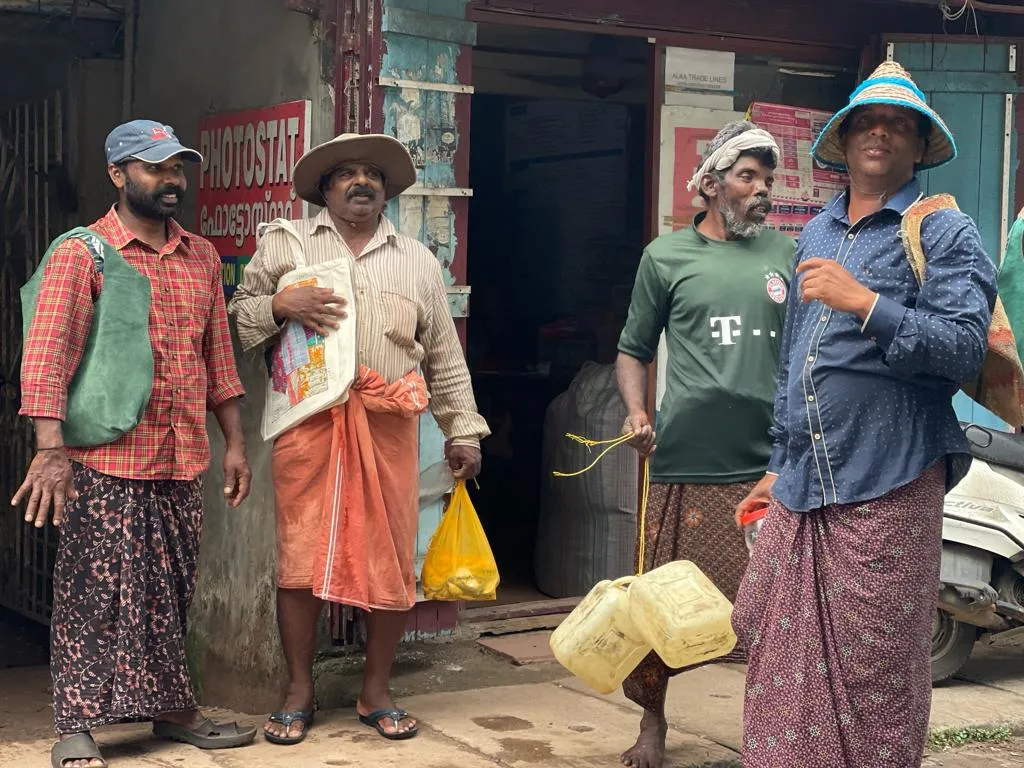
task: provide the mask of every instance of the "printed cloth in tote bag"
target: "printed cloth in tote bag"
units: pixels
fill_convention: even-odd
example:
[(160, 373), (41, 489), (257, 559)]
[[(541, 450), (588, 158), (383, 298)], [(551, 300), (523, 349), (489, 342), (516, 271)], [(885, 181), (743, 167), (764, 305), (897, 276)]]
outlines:
[(290, 240), (295, 268), (281, 277), (276, 288), (279, 292), (302, 286), (315, 286), (330, 289), (348, 302), (346, 307), (347, 317), (339, 320), (340, 328), (323, 336), (295, 321), (287, 321), (269, 354), (266, 399), (262, 424), (263, 439), (269, 441), (314, 415), (346, 401), (356, 373), (356, 322), (352, 283), (352, 263), (348, 256), (313, 266), (307, 265), (299, 236), (291, 222), (283, 219), (277, 219), (260, 226), (260, 238), (275, 229), (283, 231)]

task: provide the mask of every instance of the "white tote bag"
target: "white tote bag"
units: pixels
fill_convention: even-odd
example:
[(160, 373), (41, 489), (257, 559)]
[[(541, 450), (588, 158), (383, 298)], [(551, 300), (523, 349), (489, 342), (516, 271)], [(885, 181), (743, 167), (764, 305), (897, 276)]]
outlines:
[(306, 264), (301, 241), (292, 223), (282, 218), (259, 226), (260, 238), (276, 229), (283, 231), (290, 240), (295, 268), (280, 278), (277, 287), (278, 292), (297, 286), (313, 285), (329, 289), (346, 300), (347, 317), (338, 319), (340, 327), (325, 337), (295, 321), (287, 320), (271, 352), (265, 405), (262, 422), (262, 435), (265, 441), (269, 441), (314, 415), (346, 401), (356, 373), (356, 323), (350, 259), (346, 257), (312, 266)]

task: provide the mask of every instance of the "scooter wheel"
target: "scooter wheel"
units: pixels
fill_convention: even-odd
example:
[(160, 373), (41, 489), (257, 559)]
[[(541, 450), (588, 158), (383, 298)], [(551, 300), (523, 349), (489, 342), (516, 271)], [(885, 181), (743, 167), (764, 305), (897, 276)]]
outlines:
[(944, 611), (938, 611), (933, 627), (931, 667), (933, 686), (950, 680), (963, 669), (971, 655), (978, 633), (976, 626), (957, 621)]

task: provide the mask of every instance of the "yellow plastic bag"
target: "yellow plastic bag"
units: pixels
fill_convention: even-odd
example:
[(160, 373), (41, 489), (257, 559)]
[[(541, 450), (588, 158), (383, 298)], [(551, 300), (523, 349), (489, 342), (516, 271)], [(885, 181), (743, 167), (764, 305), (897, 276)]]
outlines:
[(479, 518), (473, 506), (464, 482), (459, 480), (456, 484), (447, 510), (431, 541), (425, 560), (421, 578), (424, 596), (427, 600), (450, 601), (474, 601), (495, 600), (499, 578), (497, 566)]

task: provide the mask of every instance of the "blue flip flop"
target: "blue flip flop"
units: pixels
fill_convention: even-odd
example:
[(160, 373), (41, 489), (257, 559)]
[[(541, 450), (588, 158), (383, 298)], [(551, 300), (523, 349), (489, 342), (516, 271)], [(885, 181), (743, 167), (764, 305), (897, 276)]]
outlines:
[(267, 741), (273, 744), (289, 746), (301, 743), (306, 737), (308, 732), (314, 721), (314, 711), (295, 711), (274, 712), (269, 716), (268, 721), (284, 726), (286, 730), (295, 722), (303, 722), (304, 728), (300, 734), (292, 737), (275, 735), (264, 730), (264, 736)]
[(408, 731), (402, 732), (390, 733), (381, 726), (380, 721), (386, 718), (394, 722), (397, 729), (403, 719), (410, 718), (410, 714), (404, 710), (397, 708), (375, 710), (367, 715), (359, 715), (359, 719), (362, 724), (375, 729), (379, 735), (388, 740), (406, 740), (411, 739), (418, 735), (418, 725)]

